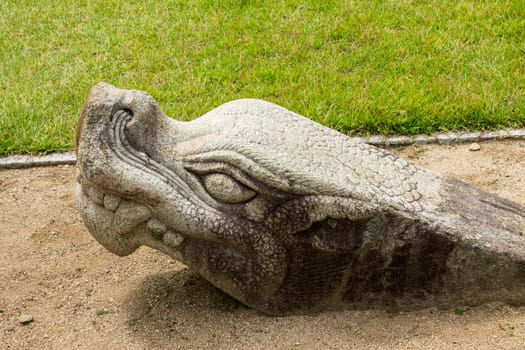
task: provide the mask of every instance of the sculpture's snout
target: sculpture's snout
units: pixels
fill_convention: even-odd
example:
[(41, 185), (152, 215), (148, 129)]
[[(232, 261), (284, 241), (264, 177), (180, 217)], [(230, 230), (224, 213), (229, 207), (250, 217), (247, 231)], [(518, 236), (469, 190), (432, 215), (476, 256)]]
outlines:
[(147, 221), (151, 218), (150, 210), (136, 198), (148, 199), (147, 183), (152, 179), (140, 171), (143, 158), (141, 150), (145, 138), (162, 114), (152, 98), (143, 92), (121, 90), (102, 82), (92, 88), (79, 117), (76, 136), (78, 176), (77, 202), (84, 221), (97, 240), (109, 250), (120, 255), (126, 255), (132, 252), (143, 243), (140, 238), (145, 230)]
[(76, 139), (77, 153), (84, 135), (93, 136), (97, 129), (105, 128), (119, 111), (126, 111), (132, 118), (125, 126), (130, 139), (137, 144), (143, 144), (148, 137), (155, 137), (157, 124), (163, 120), (164, 115), (152, 97), (144, 92), (131, 90), (122, 90), (105, 83), (99, 83), (92, 88), (80, 114), (77, 126)]

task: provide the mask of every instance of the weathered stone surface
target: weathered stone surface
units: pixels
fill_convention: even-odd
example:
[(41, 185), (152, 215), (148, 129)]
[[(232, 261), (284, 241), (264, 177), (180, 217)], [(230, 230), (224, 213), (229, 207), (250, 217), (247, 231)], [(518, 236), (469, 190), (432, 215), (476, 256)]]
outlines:
[(116, 254), (128, 255), (141, 245), (147, 245), (182, 261), (217, 286), (246, 304), (270, 314), (313, 311), (343, 303), (356, 307), (387, 307), (452, 306), (496, 300), (525, 305), (525, 208), (510, 201), (420, 168), (383, 150), (349, 138), (271, 103), (248, 99), (227, 103), (191, 122), (179, 122), (166, 117), (152, 98), (143, 92), (120, 90), (106, 84), (99, 84), (93, 88), (80, 117), (77, 136), (78, 176), (78, 207), (88, 229), (101, 244)]

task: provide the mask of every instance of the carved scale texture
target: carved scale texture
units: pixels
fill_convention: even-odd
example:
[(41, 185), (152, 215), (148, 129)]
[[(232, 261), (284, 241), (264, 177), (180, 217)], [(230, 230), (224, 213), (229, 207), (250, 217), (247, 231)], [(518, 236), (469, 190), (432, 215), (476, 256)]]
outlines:
[(218, 124), (212, 119), (219, 119), (223, 127), (216, 133), (210, 132), (181, 144), (180, 148), (191, 149), (193, 154), (231, 151), (244, 156), (274, 174), (285, 183), (280, 189), (296, 194), (319, 194), (349, 197), (366, 200), (373, 198), (409, 210), (420, 210), (421, 206), (416, 201), (422, 196), (417, 190), (417, 184), (412, 176), (418, 171), (414, 165), (385, 151), (354, 140), (276, 105), (261, 100), (238, 100), (223, 105), (195, 121), (195, 129), (208, 129), (210, 125)]

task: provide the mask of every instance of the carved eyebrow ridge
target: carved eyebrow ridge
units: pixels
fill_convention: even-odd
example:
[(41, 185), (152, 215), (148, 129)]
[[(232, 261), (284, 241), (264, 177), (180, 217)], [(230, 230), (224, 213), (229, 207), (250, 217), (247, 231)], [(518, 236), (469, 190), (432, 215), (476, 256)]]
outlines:
[(215, 173), (221, 173), (229, 176), (244, 185), (259, 193), (273, 197), (280, 198), (287, 198), (291, 195), (277, 188), (272, 187), (256, 179), (254, 179), (236, 166), (222, 162), (202, 162), (186, 161), (182, 164), (186, 170), (198, 175), (205, 175)]
[[(291, 186), (288, 181), (276, 175), (271, 171), (250, 159), (236, 152), (227, 150), (217, 150), (188, 155), (184, 157), (184, 165), (190, 170), (197, 172), (202, 172), (215, 166), (222, 167), (225, 172), (229, 170), (220, 163), (225, 163), (229, 165), (233, 168), (239, 169), (244, 173), (271, 188), (286, 190)], [(233, 173), (229, 175), (235, 176)], [(264, 182), (260, 180), (264, 178)]]

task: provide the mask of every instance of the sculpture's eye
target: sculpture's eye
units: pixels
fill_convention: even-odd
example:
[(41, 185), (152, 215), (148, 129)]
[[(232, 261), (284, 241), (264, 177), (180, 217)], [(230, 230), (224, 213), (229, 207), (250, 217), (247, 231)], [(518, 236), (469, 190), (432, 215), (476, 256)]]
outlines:
[(243, 203), (253, 198), (257, 193), (229, 176), (221, 173), (213, 173), (202, 176), (202, 181), (205, 188), (212, 197), (219, 201), (230, 204), (236, 204)]

